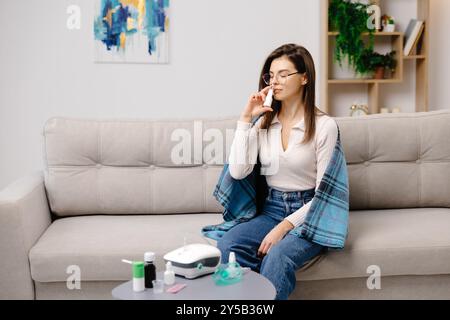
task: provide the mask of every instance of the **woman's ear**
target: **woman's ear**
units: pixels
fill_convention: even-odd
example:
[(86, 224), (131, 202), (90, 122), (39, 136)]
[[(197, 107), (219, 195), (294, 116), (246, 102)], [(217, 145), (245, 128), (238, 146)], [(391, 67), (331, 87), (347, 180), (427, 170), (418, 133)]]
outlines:
[(306, 85), (308, 83), (308, 79), (306, 73), (306, 71), (302, 76), (302, 85)]

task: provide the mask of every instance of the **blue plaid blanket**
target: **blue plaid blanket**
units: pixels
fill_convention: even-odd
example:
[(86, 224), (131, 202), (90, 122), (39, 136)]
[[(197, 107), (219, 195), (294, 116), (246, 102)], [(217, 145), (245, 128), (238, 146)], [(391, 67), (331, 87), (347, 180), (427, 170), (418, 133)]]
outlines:
[[(340, 139), (340, 131), (338, 126), (338, 135), (334, 150), (321, 181), (312, 200), (310, 208), (302, 224), (290, 231), (290, 233), (329, 248), (342, 249), (348, 236), (349, 197), (348, 176), (345, 158)], [(261, 164), (259, 158), (253, 170), (246, 178), (239, 180), (232, 178), (229, 172), (228, 163), (225, 164), (214, 191), (213, 195), (224, 208), (223, 215), (224, 222), (220, 224), (202, 227), (202, 235), (215, 240), (220, 239), (224, 233), (236, 225), (249, 220), (256, 216), (261, 210), (268, 192), (268, 187), (264, 176), (260, 174)]]

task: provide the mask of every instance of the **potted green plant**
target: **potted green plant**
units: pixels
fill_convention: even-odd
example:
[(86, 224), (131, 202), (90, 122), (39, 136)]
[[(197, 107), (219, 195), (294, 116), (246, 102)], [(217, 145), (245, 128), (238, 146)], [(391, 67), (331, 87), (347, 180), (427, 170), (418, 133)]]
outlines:
[(395, 21), (394, 17), (384, 14), (381, 18), (382, 26), (383, 27), (382, 31), (385, 32), (394, 32), (395, 30)]
[[(369, 5), (347, 0), (331, 0), (329, 7), (328, 14), (330, 30), (338, 32), (336, 39), (336, 44), (334, 58), (342, 68), (342, 62), (344, 58), (348, 59), (349, 66), (354, 68), (356, 74), (366, 75), (368, 71), (365, 66), (361, 61), (362, 56), (366, 50), (373, 50), (374, 40), (373, 34), (374, 30), (368, 28), (367, 23), (369, 16), (367, 9)], [(369, 40), (367, 44), (363, 41), (362, 33), (367, 32), (369, 36)]]
[(373, 73), (373, 79), (385, 79), (385, 70), (390, 70), (392, 73), (395, 69), (397, 63), (395, 57), (396, 50), (392, 51), (386, 54), (382, 54), (369, 50), (365, 50), (361, 59), (361, 62), (366, 70)]

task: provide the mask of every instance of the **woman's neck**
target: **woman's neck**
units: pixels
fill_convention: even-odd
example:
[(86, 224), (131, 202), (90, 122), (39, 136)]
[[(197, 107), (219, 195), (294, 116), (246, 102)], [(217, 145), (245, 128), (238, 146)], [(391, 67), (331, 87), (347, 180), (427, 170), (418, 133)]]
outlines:
[(302, 119), (304, 117), (304, 113), (305, 107), (303, 103), (301, 101), (300, 95), (295, 95), (288, 99), (282, 101), (282, 106), (279, 113), (278, 117), (284, 120), (293, 120), (297, 121)]

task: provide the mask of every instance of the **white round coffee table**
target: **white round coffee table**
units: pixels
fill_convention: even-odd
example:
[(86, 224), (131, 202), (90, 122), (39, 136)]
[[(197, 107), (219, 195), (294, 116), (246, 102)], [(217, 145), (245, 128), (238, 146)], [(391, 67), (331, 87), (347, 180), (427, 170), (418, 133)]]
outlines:
[[(132, 289), (132, 280), (128, 281), (118, 286), (112, 290), (112, 296), (117, 299), (130, 300), (271, 300), (275, 299), (276, 291), (273, 285), (269, 280), (258, 273), (251, 271), (247, 271), (243, 276), (241, 282), (225, 286), (220, 286), (216, 285), (212, 278), (211, 274), (195, 279), (190, 280), (182, 277), (176, 276), (176, 280), (175, 284), (183, 283), (188, 285), (176, 294), (165, 292), (170, 286), (165, 285), (163, 293), (153, 293), (153, 289), (146, 289), (142, 292), (134, 292)], [(159, 272), (156, 277), (161, 280), (163, 274)]]

